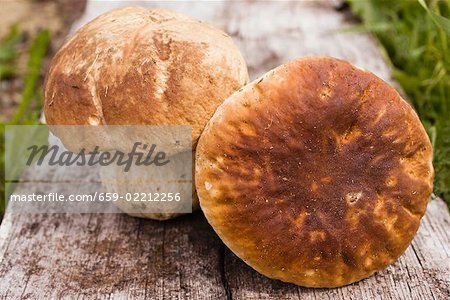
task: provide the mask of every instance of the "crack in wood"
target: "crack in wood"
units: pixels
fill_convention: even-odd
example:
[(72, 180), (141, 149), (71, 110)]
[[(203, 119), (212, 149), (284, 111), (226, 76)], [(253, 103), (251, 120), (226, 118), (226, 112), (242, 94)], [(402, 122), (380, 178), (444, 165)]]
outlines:
[(220, 248), (220, 257), (219, 255), (220, 266), (221, 282), (223, 287), (225, 291), (226, 297), (227, 300), (231, 300), (233, 299), (232, 295), (232, 291), (230, 287), (227, 279), (226, 270), (226, 262), (225, 253), (227, 250), (226, 246), (223, 243)]

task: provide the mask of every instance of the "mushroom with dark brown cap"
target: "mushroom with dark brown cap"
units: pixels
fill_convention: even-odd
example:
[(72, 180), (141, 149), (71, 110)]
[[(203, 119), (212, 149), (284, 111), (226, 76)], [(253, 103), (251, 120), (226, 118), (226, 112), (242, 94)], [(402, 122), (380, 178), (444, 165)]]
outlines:
[(407, 248), (416, 233), (430, 197), (433, 182), (432, 149), (429, 139), (416, 113), (393, 88), (373, 74), (342, 60), (325, 57), (310, 57), (289, 62), (271, 71), (232, 95), (220, 106), (206, 127), (199, 141), (196, 157), (196, 184), (201, 207), (209, 222), (224, 242), (234, 253), (259, 272), (269, 277), (309, 287), (336, 287), (352, 283), (367, 277), (393, 263)]

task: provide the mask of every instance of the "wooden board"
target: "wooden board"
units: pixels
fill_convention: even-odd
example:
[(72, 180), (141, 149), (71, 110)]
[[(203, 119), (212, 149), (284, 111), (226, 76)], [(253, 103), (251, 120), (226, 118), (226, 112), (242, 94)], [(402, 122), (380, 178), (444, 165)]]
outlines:
[[(419, 231), (413, 243), (399, 261), (385, 270), (363, 281), (339, 289), (308, 289), (268, 279), (252, 270), (227, 249), (217, 237), (200, 212), (163, 222), (138, 219), (119, 214), (6, 214), (0, 228), (0, 299), (238, 299), (448, 299), (450, 295), (450, 213), (441, 199), (433, 199), (430, 204)], [(393, 84), (389, 71), (373, 39), (369, 35), (342, 33), (341, 29), (354, 22), (348, 11), (338, 11), (330, 3), (284, 2), (269, 2), (157, 3), (145, 2), (147, 6), (168, 6), (214, 23), (232, 35), (242, 50), (248, 62), (252, 78), (292, 58), (313, 54), (331, 55), (347, 59), (375, 73)], [(94, 1), (89, 3), (86, 16), (81, 22), (85, 22), (100, 10), (117, 4)], [(49, 169), (42, 173), (32, 175), (36, 179), (57, 181), (62, 175), (58, 169)], [(98, 175), (93, 173), (88, 176), (75, 170), (69, 176), (75, 181), (98, 182)], [(19, 193), (34, 192), (32, 185)], [(65, 193), (63, 184), (56, 192)]]

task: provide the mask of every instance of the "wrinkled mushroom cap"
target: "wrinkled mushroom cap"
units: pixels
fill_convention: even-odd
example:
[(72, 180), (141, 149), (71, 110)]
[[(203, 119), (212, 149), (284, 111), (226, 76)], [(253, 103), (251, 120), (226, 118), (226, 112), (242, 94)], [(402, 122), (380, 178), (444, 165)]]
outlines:
[[(139, 7), (126, 7), (103, 14), (80, 29), (58, 52), (54, 58), (46, 78), (44, 111), (47, 123), (51, 125), (191, 125), (192, 136), (182, 136), (175, 130), (158, 130), (149, 133), (148, 129), (136, 130), (129, 134), (124, 126), (112, 136), (104, 131), (54, 126), (50, 127), (68, 149), (77, 152), (84, 148), (92, 150), (97, 145), (103, 150), (130, 151), (135, 142), (162, 145), (169, 156), (192, 151), (196, 146), (200, 133), (220, 103), (232, 93), (248, 82), (247, 68), (244, 59), (230, 37), (222, 31), (195, 19), (163, 8), (150, 10)], [(175, 217), (176, 213), (153, 214), (144, 209), (141, 213), (132, 210), (131, 214), (149, 218), (164, 219)], [(110, 170), (119, 180), (127, 179), (127, 174)], [(198, 207), (193, 188), (193, 209)]]
[[(242, 56), (230, 37), (222, 31), (195, 19), (169, 10), (161, 9), (150, 10), (140, 7), (126, 7), (103, 14), (80, 29), (58, 52), (52, 62), (45, 82), (45, 116), (48, 124), (69, 125), (192, 125), (192, 140), (194, 148), (202, 130), (218, 105), (232, 93), (248, 82), (247, 68)], [(77, 148), (76, 142), (72, 144), (72, 137), (60, 137), (69, 148)]]
[(345, 285), (365, 278), (394, 262), (406, 249), (414, 237), (426, 208), (432, 190), (433, 174), (431, 144), (418, 116), (393, 88), (373, 74), (360, 69), (345, 61), (324, 57), (311, 57), (290, 62), (275, 69), (231, 96), (220, 106), (206, 127), (197, 147), (196, 184), (201, 206), (208, 220), (223, 241), (234, 253), (259, 272), (269, 277), (309, 287), (333, 287)]

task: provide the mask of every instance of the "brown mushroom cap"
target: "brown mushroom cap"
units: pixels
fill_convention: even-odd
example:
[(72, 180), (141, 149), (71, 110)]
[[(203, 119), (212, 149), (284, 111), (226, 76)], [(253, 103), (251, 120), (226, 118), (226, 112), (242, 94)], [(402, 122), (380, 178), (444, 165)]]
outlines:
[(345, 285), (365, 278), (394, 262), (406, 249), (415, 235), (431, 194), (433, 181), (432, 150), (429, 139), (417, 115), (392, 87), (371, 73), (362, 70), (345, 61), (324, 57), (311, 57), (290, 62), (275, 69), (231, 96), (219, 107), (202, 134), (197, 148), (196, 171), (196, 184), (201, 206), (209, 222), (228, 247), (254, 269), (269, 277), (309, 287), (333, 287)]
[[(80, 29), (59, 51), (54, 58), (46, 79), (45, 90), (45, 113), (47, 124), (74, 125), (191, 125), (193, 132), (192, 138), (194, 147), (201, 132), (218, 105), (232, 93), (248, 82), (247, 68), (242, 56), (230, 37), (220, 30), (190, 17), (164, 9), (149, 10), (141, 7), (126, 7), (103, 14)], [(65, 142), (70, 143), (70, 136)]]
[[(171, 154), (195, 149), (200, 133), (220, 103), (232, 93), (248, 82), (247, 68), (244, 59), (230, 37), (222, 31), (188, 16), (164, 9), (149, 10), (141, 7), (126, 7), (103, 14), (80, 29), (58, 52), (54, 58), (46, 78), (44, 109), (47, 123), (51, 125), (192, 125), (192, 144), (177, 136), (186, 148), (164, 148), (165, 152)], [(162, 130), (149, 133), (144, 127), (141, 133), (134, 129), (132, 135), (101, 136), (98, 130), (82, 130), (53, 126), (52, 130), (62, 141), (67, 148), (76, 152), (83, 148), (91, 149), (98, 145), (103, 149), (129, 151), (134, 142), (165, 144), (175, 141), (173, 135), (163, 136), (171, 130)], [(144, 210), (141, 214), (131, 214), (150, 218), (165, 219), (179, 215), (148, 213)], [(197, 208), (198, 202), (193, 188), (193, 209)], [(128, 175), (121, 172), (116, 172), (118, 180)]]

